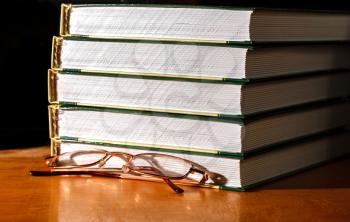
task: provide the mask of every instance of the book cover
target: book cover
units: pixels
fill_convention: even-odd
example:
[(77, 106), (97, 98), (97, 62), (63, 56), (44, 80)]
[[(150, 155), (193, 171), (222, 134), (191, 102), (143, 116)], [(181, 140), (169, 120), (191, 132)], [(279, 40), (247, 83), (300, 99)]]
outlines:
[[(206, 42), (226, 44), (234, 43), (243, 44), (260, 44), (286, 42), (296, 42), (349, 41), (349, 36), (346, 30), (347, 25), (350, 18), (347, 14), (341, 11), (318, 10), (276, 9), (266, 8), (234, 7), (191, 5), (124, 4), (87, 4), (79, 5), (63, 4), (61, 8), (61, 17), (60, 32), (61, 36), (72, 36), (126, 39), (146, 39), (191, 42)], [(142, 20), (148, 25), (140, 24), (136, 21), (127, 22), (133, 19), (124, 15), (126, 10), (130, 10), (129, 14), (144, 16)], [(98, 11), (102, 8), (108, 9), (109, 14), (104, 11)], [(165, 23), (164, 19), (172, 16), (176, 17), (165, 20), (171, 24)], [(114, 16), (113, 22), (109, 21), (110, 16)], [(330, 25), (330, 23), (336, 23), (337, 27)], [(107, 24), (107, 28), (103, 29), (104, 24)], [(99, 27), (97, 30), (90, 27)], [(89, 22), (84, 20), (92, 18)], [(163, 22), (153, 22), (156, 21), (163, 20)]]
[[(116, 109), (112, 108), (91, 107), (64, 105), (51, 105), (49, 109), (51, 138), (63, 138), (80, 141), (127, 145), (133, 147), (145, 147), (155, 149), (161, 149), (190, 152), (196, 152), (208, 154), (223, 154), (237, 156), (242, 156), (254, 151), (267, 149), (271, 146), (278, 145), (319, 133), (341, 127), (349, 123), (349, 119), (343, 115), (349, 108), (349, 103), (337, 100), (331, 103), (313, 104), (296, 109), (292, 109), (248, 118), (237, 118), (213, 117), (180, 114), (160, 113), (145, 111)], [(132, 131), (120, 132), (123, 128), (134, 125), (134, 120), (141, 124), (132, 130), (138, 132), (134, 138), (124, 137), (128, 135), (133, 135)], [(163, 129), (162, 124), (182, 125), (184, 131), (173, 131), (175, 126)], [(100, 133), (98, 137), (91, 137), (91, 133), (98, 129)], [(113, 125), (118, 118), (120, 122), (124, 127), (118, 127)], [(72, 121), (76, 121), (72, 132), (68, 125)], [(302, 128), (293, 123), (303, 121)], [(158, 136), (158, 130), (164, 134), (164, 138)], [(85, 115), (89, 120), (79, 122)], [(177, 140), (177, 135), (188, 139)], [(142, 137), (148, 135), (147, 143)], [(226, 127), (226, 131), (221, 131), (221, 127)], [(257, 132), (255, 128), (264, 129)], [(202, 142), (202, 137), (208, 138)], [(87, 128), (87, 133), (82, 129)], [(206, 134), (200, 133), (205, 130)], [(107, 124), (111, 121), (111, 125)], [(189, 126), (196, 126), (195, 128)]]
[[(306, 170), (349, 153), (344, 145), (348, 131), (343, 129), (333, 131), (302, 139), (267, 150), (243, 158), (222, 154), (218, 154), (211, 156), (204, 154), (193, 152), (195, 153), (174, 152), (163, 150), (154, 150), (146, 148), (138, 148), (127, 146), (104, 143), (78, 141), (67, 139), (53, 139), (51, 145), (52, 155), (61, 154), (67, 152), (73, 152), (77, 149), (80, 150), (84, 149), (88, 150), (93, 149), (121, 152), (126, 152), (134, 155), (142, 153), (160, 153), (190, 160), (195, 162), (206, 168), (211, 172), (225, 179), (220, 181), (212, 182), (203, 186), (220, 189), (237, 190), (244, 191), (265, 183)], [(254, 171), (257, 171), (256, 179), (251, 180)], [(277, 173), (276, 169), (279, 165), (283, 170)], [(283, 158), (284, 162), (279, 162), (276, 158)], [(134, 179), (144, 179), (148, 180), (148, 178), (135, 177)], [(243, 182), (240, 187), (236, 180)], [(236, 178), (239, 171), (240, 178)], [(127, 175), (120, 178), (129, 178)], [(260, 177), (261, 173), (266, 176)], [(337, 148), (332, 147), (337, 144)], [(307, 155), (304, 159), (302, 155)]]

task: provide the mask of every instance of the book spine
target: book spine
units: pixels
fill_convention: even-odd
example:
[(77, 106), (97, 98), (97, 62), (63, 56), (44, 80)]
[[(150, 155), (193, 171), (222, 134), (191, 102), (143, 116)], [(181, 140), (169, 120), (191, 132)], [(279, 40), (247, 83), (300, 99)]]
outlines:
[(57, 138), (59, 137), (58, 128), (58, 118), (59, 110), (57, 105), (51, 105), (48, 107), (49, 111), (49, 132), (50, 138)]
[(63, 38), (54, 36), (52, 42), (52, 47), (51, 64), (51, 68), (58, 69), (60, 69), (59, 68), (61, 64), (60, 57), (61, 57), (61, 53)]
[(48, 72), (48, 99), (49, 103), (58, 103), (57, 98), (57, 71), (52, 69), (49, 69)]
[(59, 155), (60, 154), (61, 140), (53, 138), (51, 140), (51, 147), (50, 145), (51, 151), (51, 156)]
[(69, 29), (69, 22), (71, 9), (72, 5), (70, 4), (62, 4), (61, 7), (60, 24), (60, 36), (70, 36)]

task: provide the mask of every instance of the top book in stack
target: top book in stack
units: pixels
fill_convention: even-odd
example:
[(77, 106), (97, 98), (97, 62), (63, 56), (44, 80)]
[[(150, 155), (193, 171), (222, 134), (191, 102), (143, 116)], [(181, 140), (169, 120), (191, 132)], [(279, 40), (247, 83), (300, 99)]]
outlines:
[(350, 41), (350, 15), (345, 13), (318, 11), (310, 11), (259, 9), (246, 9), (221, 7), (148, 5), (70, 5), (64, 4), (62, 7), (60, 36), (77, 36), (101, 38), (130, 39), (146, 39), (172, 41), (208, 42), (219, 43), (228, 43), (232, 42), (251, 43), (294, 42), (346, 41)]

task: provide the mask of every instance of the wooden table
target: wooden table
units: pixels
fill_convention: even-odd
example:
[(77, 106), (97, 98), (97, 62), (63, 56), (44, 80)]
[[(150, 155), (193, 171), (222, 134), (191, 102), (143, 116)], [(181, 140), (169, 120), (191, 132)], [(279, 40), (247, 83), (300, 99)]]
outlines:
[(175, 194), (164, 183), (146, 182), (109, 178), (81, 176), (32, 177), (28, 174), (28, 170), (42, 165), (42, 156), (49, 153), (49, 147), (39, 147), (35, 148), (0, 151), (0, 221), (62, 221), (66, 222), (79, 221), (172, 221), (221, 221), (270, 221), (350, 221), (350, 158), (344, 158), (340, 160), (288, 178), (271, 183), (249, 192), (223, 191), (203, 188), (185, 187), (185, 193), (181, 195)]

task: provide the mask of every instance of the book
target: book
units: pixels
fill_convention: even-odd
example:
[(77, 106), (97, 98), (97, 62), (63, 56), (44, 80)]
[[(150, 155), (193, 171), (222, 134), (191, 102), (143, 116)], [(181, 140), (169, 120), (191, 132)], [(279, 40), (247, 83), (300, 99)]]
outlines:
[[(49, 123), (52, 155), (97, 149), (115, 152), (124, 152), (134, 155), (145, 153), (167, 154), (189, 160), (201, 165), (209, 170), (209, 181), (202, 186), (222, 189), (245, 190), (258, 184), (314, 166), (349, 153), (350, 91), (348, 86), (350, 67), (347, 57), (350, 44), (342, 44), (350, 40), (348, 29), (350, 15), (341, 12), (309, 11), (275, 9), (167, 6), (145, 5), (74, 5), (62, 4), (60, 37), (53, 37), (51, 67), (48, 73), (49, 87)], [(180, 176), (186, 175), (183, 171), (190, 172), (188, 179), (195, 179), (196, 173), (183, 169), (187, 162), (174, 158), (166, 157), (161, 165), (158, 158), (155, 163), (160, 171)], [(63, 155), (59, 165), (64, 167), (82, 161), (86, 163), (102, 163), (94, 154), (109, 159), (103, 152), (82, 152)], [(127, 154), (122, 154), (120, 159), (114, 155), (103, 168), (90, 168), (83, 172), (121, 170)], [(121, 178), (158, 180), (149, 176), (127, 175), (125, 166)], [(65, 169), (56, 169), (58, 174), (67, 173)], [(144, 159), (139, 155), (138, 161), (147, 162), (149, 156)]]
[(173, 150), (184, 150), (205, 153), (225, 153), (229, 155), (239, 155), (280, 143), (289, 142), (295, 139), (344, 126), (350, 123), (350, 102), (335, 102), (308, 106), (295, 110), (291, 110), (259, 116), (250, 119), (238, 118), (211, 117), (152, 112), (95, 107), (63, 106), (51, 105), (49, 109), (51, 138), (69, 138), (80, 141), (95, 141), (118, 144)]
[(53, 37), (52, 69), (72, 70), (86, 72), (117, 73), (174, 77), (209, 79), (258, 79), (279, 76), (293, 75), (302, 73), (338, 69), (348, 69), (349, 65), (346, 54), (350, 46), (338, 44), (328, 45), (322, 44), (266, 46), (254, 47), (250, 46), (195, 43), (181, 43), (154, 41), (122, 40), (93, 39), (83, 38), (69, 38)]
[(348, 85), (350, 78), (350, 72), (346, 70), (323, 72), (286, 78), (263, 81), (236, 81), (206, 80), (141, 76), (132, 75), (74, 72), (55, 70), (49, 70), (48, 74), (49, 84), (49, 102), (56, 104), (66, 104), (83, 106), (106, 107), (124, 109), (131, 109), (175, 113), (191, 114), (211, 116), (238, 116), (242, 115), (246, 116), (299, 105), (340, 97), (350, 96), (350, 89)]
[[(52, 155), (62, 154), (68, 152), (92, 150), (104, 150), (112, 152), (122, 152), (134, 155), (142, 153), (157, 153), (170, 155), (186, 159), (201, 165), (211, 172), (208, 182), (202, 186), (221, 189), (238, 190), (243, 191), (261, 184), (283, 176), (290, 175), (333, 159), (350, 153), (349, 147), (350, 143), (349, 137), (350, 135), (349, 131), (336, 132), (337, 131), (320, 136), (312, 137), (295, 142), (279, 146), (267, 152), (258, 153), (245, 158), (236, 158), (232, 156), (219, 155), (211, 156), (194, 153), (171, 152), (162, 150), (156, 151), (145, 149), (137, 149), (113, 144), (93, 142), (85, 142), (70, 140), (52, 140)], [(125, 162), (117, 158), (113, 158), (109, 160), (104, 168), (117, 170), (121, 168)], [(121, 174), (121, 178), (139, 179), (157, 181), (162, 181), (151, 177), (132, 177), (128, 175)], [(168, 170), (176, 172), (176, 165), (172, 164), (172, 168), (167, 168)], [(79, 158), (83, 161), (89, 161), (85, 158)], [(195, 175), (189, 174), (189, 178), (195, 177)], [(95, 158), (90, 155), (89, 158)], [(79, 159), (74, 160), (79, 162)], [(172, 180), (176, 183), (178, 181)]]
[(237, 42), (247, 43), (288, 42), (343, 41), (350, 41), (350, 35), (348, 31), (348, 25), (350, 21), (350, 15), (344, 12), (316, 11), (281, 9), (251, 8), (212, 7), (198, 6), (162, 5), (102, 5), (78, 5), (62, 4), (60, 32), (62, 36), (75, 36), (92, 37), (138, 39), (148, 39), (207, 42), (216, 42), (220, 43)]

